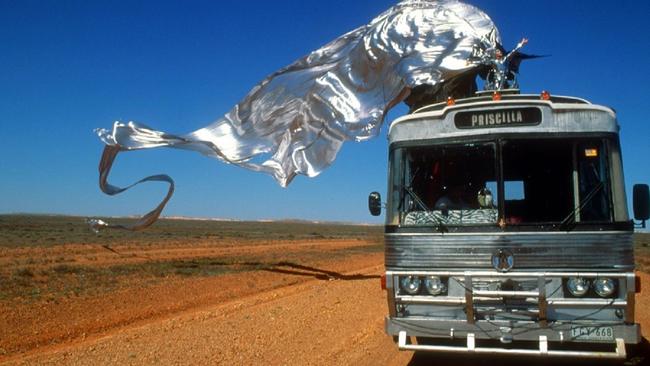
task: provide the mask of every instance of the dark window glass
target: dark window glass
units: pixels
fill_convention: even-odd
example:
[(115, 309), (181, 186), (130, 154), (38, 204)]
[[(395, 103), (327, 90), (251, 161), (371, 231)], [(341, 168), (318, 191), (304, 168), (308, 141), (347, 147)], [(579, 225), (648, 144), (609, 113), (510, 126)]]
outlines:
[(573, 140), (544, 140), (511, 140), (503, 143), (502, 149), (505, 198), (504, 205), (505, 220), (507, 224), (512, 224), (536, 222), (555, 222), (563, 220), (573, 209)]
[(577, 164), (579, 180), (580, 213), (578, 221), (606, 221), (611, 219), (609, 190), (607, 185), (608, 179), (607, 175), (606, 154), (604, 150), (604, 146), (601, 141), (588, 142), (577, 144)]
[(498, 218), (496, 190), (497, 184), (495, 143), (487, 144), (470, 144), (416, 148), (407, 148), (405, 156), (405, 169), (401, 200), (402, 223), (409, 225), (424, 225), (429, 224), (460, 225), (496, 223)]
[(391, 184), (388, 222), (400, 225), (426, 225), (431, 226), (492, 224), (507, 225), (548, 223), (557, 224), (560, 230), (570, 229), (572, 224), (611, 221), (613, 216), (608, 160), (608, 145), (604, 139), (534, 139), (530, 138), (460, 144), (398, 148), (391, 152)]

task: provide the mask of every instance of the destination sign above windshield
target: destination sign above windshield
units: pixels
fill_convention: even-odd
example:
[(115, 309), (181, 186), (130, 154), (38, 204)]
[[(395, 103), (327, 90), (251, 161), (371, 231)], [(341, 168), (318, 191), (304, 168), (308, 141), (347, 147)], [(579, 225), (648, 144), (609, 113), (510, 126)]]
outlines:
[(463, 129), (471, 129), (486, 128), (505, 127), (528, 126), (537, 125), (541, 123), (542, 119), (541, 109), (529, 107), (530, 108), (516, 108), (504, 109), (480, 110), (463, 112), (459, 112), (454, 116), (455, 127)]

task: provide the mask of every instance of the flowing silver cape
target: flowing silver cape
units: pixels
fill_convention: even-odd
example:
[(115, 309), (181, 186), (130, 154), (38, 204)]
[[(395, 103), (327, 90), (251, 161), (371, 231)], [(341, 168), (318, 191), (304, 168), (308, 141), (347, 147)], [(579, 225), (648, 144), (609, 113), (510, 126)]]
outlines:
[[(281, 186), (287, 186), (297, 174), (315, 177), (333, 162), (343, 142), (349, 140), (362, 141), (377, 135), (388, 110), (408, 96), (410, 89), (423, 84), (438, 85), (475, 67), (467, 60), (480, 48), (499, 41), (498, 31), (489, 17), (478, 8), (456, 1), (408, 0), (399, 3), (377, 17), (369, 24), (353, 30), (267, 77), (257, 85), (226, 115), (205, 127), (185, 135), (171, 135), (134, 122), (115, 122), (112, 131), (98, 128), (97, 133), (107, 146), (100, 168), (100, 186), (106, 194), (115, 194), (125, 190), (109, 185), (106, 180), (111, 163), (118, 151), (165, 147), (193, 150), (228, 163), (271, 174)], [(131, 228), (142, 228), (155, 221), (174, 188), (170, 177), (157, 176), (155, 180), (170, 181), (170, 190), (164, 202), (155, 210), (146, 215), (151, 217)], [(92, 222), (96, 228), (105, 227), (105, 223)]]

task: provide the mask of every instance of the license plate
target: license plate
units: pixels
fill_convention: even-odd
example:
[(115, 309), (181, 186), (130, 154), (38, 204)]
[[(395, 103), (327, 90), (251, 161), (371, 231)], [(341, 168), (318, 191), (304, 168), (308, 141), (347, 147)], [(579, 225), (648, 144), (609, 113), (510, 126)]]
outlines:
[(613, 327), (575, 327), (571, 329), (571, 335), (572, 339), (583, 340), (613, 340), (614, 336)]

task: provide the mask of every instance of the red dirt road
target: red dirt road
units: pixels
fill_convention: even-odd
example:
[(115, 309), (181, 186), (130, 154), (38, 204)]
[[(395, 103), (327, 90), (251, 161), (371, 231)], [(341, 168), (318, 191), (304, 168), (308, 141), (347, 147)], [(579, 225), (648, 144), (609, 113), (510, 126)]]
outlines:
[[(153, 286), (142, 287), (136, 284), (104, 296), (91, 296), (53, 304), (33, 304), (42, 307), (16, 309), (27, 313), (12, 313), (12, 309), (0, 308), (0, 344), (6, 349), (17, 349), (0, 360), (2, 364), (76, 365), (123, 364), (127, 365), (194, 364), (245, 365), (420, 365), (428, 364), (467, 365), (485, 364), (485, 359), (444, 357), (432, 358), (399, 351), (383, 330), (383, 321), (386, 311), (385, 293), (379, 287), (379, 277), (383, 270), (383, 253), (363, 253), (336, 260), (320, 259), (303, 266), (278, 266), (275, 270), (234, 273), (214, 277), (173, 279)], [(650, 276), (641, 272), (644, 290), (637, 298), (637, 320), (646, 329), (650, 329), (650, 315), (647, 310)], [(501, 364), (521, 365), (521, 360), (497, 360)], [(56, 340), (56, 344), (47, 345), (48, 340)], [(540, 360), (532, 364), (546, 364)], [(332, 246), (343, 245), (333, 241)]]

